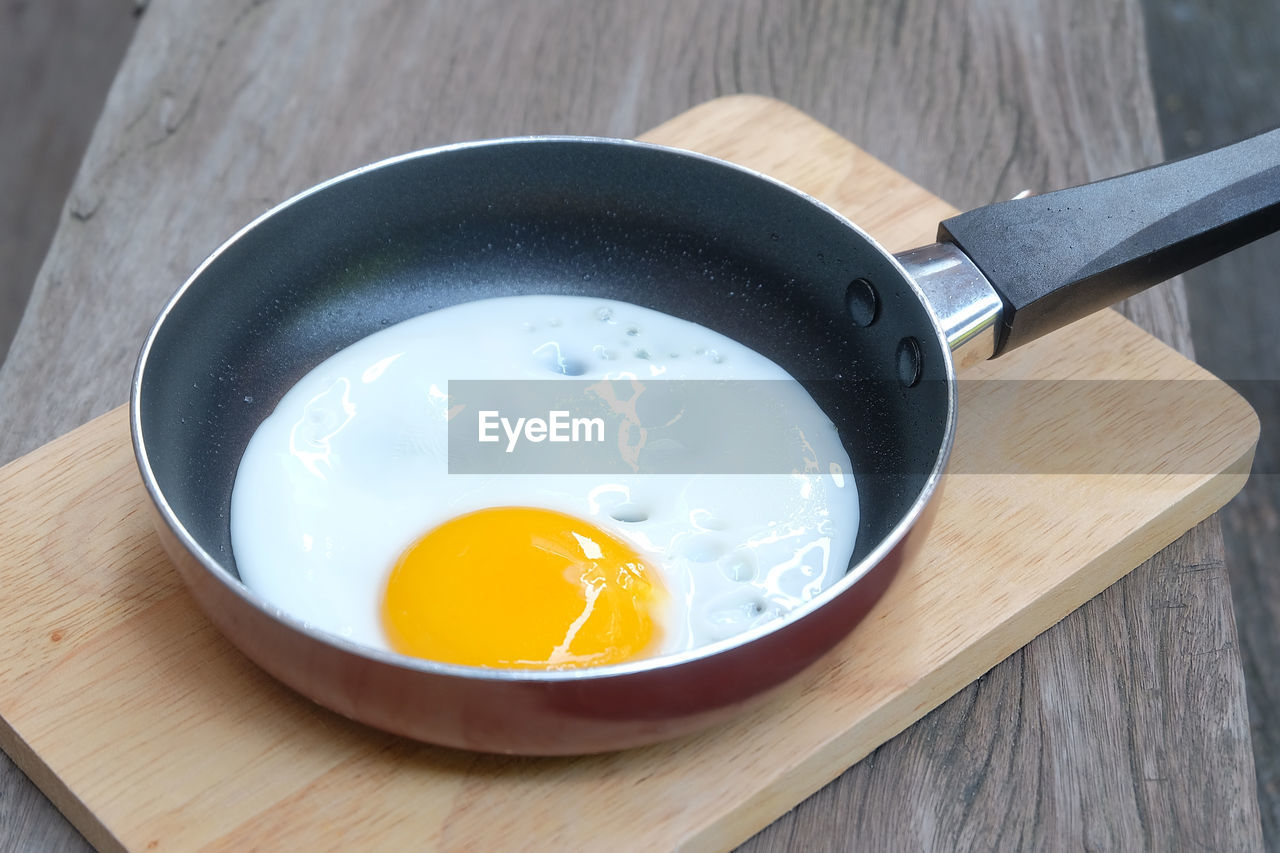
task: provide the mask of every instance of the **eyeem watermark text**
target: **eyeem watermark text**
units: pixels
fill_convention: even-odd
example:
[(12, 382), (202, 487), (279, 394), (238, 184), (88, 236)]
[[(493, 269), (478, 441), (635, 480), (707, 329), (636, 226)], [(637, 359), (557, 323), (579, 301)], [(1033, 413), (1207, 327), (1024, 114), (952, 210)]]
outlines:
[(568, 410), (554, 410), (549, 412), (547, 418), (517, 418), (514, 423), (495, 410), (483, 410), (478, 412), (478, 441), (484, 443), (500, 442), (501, 438), (498, 432), (500, 427), (507, 440), (506, 453), (512, 453), (521, 438), (533, 443), (548, 441), (555, 443), (603, 442), (605, 427), (604, 418), (572, 417)]

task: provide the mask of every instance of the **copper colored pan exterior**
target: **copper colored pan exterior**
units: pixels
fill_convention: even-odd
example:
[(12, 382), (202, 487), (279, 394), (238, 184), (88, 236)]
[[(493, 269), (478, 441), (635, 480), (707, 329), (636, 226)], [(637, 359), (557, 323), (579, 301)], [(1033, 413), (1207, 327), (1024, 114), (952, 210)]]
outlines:
[(758, 640), (683, 665), (612, 676), (566, 680), (489, 680), (390, 665), (298, 631), (247, 603), (205, 569), (156, 516), (161, 543), (197, 602), (222, 634), (272, 676), (320, 704), (344, 716), (413, 739), (469, 750), (530, 755), (567, 755), (609, 751), (659, 742), (706, 728), (762, 703), (775, 689), (814, 663), (846, 636), (874, 606), (923, 536), (932, 513), (928, 514), (848, 592), (812, 614)]

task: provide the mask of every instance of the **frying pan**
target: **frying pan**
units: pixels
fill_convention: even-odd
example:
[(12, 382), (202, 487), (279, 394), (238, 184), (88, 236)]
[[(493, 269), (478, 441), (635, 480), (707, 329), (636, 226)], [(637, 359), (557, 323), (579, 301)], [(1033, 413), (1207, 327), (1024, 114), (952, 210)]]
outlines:
[[(832, 209), (760, 174), (697, 154), (632, 141), (582, 138), (525, 138), (456, 145), (405, 155), (354, 171), (301, 194), (257, 219), (212, 253), (164, 307), (143, 345), (130, 393), (134, 449), (164, 547), (200, 606), (228, 638), (269, 673), (322, 705), (376, 727), (423, 741), (475, 750), (530, 754), (588, 753), (645, 744), (707, 726), (751, 704), (814, 662), (852, 630), (884, 591), (927, 527), (956, 429), (956, 365), (992, 357), (1280, 227), (1280, 129), (1207, 154), (1092, 184), (969, 211), (941, 224), (937, 243), (893, 256)], [(584, 670), (547, 672), (485, 669), (416, 660), (365, 648), (309, 627), (279, 611), (239, 581), (229, 530), (230, 494), (241, 455), (256, 427), (290, 386), (321, 360), (385, 325), (461, 302), (529, 293), (585, 295), (629, 302), (702, 324), (754, 348), (800, 380), (835, 424), (855, 468), (861, 505), (856, 548), (844, 577), (800, 609), (743, 635), (684, 653)]]

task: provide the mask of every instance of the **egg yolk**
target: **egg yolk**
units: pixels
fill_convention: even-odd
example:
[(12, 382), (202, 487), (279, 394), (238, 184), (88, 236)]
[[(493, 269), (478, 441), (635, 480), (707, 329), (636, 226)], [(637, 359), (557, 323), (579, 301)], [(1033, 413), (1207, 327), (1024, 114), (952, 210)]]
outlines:
[(382, 616), (392, 648), (401, 653), (443, 662), (480, 666), (537, 669), (568, 669), (627, 661), (656, 643), (659, 633), (652, 614), (666, 594), (654, 573), (632, 547), (581, 519), (555, 511), (520, 507), (485, 509), (454, 518), (425, 534), (400, 557), (388, 580)]

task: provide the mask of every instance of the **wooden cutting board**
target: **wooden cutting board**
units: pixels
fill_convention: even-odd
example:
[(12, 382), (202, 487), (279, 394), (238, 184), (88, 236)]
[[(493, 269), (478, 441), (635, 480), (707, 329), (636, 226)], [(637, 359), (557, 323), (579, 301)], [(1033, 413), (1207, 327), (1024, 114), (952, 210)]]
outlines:
[[(866, 621), (830, 656), (759, 710), (718, 729), (662, 745), (613, 755), (547, 760), (474, 755), (411, 743), (365, 728), (312, 705), (264, 675), (210, 628), (170, 569), (148, 522), (121, 407), (0, 470), (0, 744), (99, 849), (370, 847), (460, 849), (722, 849), (748, 837), (1224, 504), (1245, 482), (1260, 427), (1250, 407), (1224, 385), (1117, 314), (1108, 310), (967, 374), (961, 388), (961, 428), (935, 526), (922, 550)], [(646, 138), (722, 156), (780, 178), (839, 208), (894, 250), (929, 241), (950, 207), (796, 110), (767, 99), (741, 96), (709, 102), (656, 129)]]

